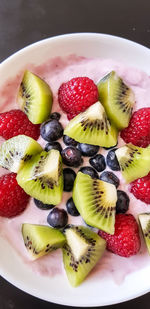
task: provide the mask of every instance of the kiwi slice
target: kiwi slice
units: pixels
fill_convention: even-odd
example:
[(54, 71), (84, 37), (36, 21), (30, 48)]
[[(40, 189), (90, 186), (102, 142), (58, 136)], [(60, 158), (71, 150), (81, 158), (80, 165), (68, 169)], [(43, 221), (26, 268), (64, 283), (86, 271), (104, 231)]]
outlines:
[(1, 166), (13, 172), (17, 173), (22, 167), (24, 163), (31, 159), (33, 155), (40, 153), (43, 149), (42, 148), (35, 140), (30, 137), (23, 135), (18, 135), (6, 141), (1, 145), (0, 150), (0, 166)]
[(73, 189), (73, 200), (80, 214), (86, 223), (89, 225), (104, 231), (110, 234), (114, 234), (115, 216), (116, 208), (117, 194), (116, 187), (112, 184), (103, 181), (98, 179), (93, 179), (88, 175), (78, 172), (75, 181)]
[(96, 102), (96, 103), (89, 107), (85, 112), (81, 113), (71, 120), (65, 129), (64, 134), (76, 140), (77, 142), (101, 146), (104, 147), (110, 147), (116, 145), (117, 141), (118, 132), (117, 131), (112, 125), (108, 119), (104, 109), (101, 103), (100, 102)]
[(150, 145), (146, 148), (142, 148), (131, 144), (126, 144), (125, 146), (118, 148), (115, 152), (116, 155), (119, 163), (122, 174), (127, 183), (131, 182), (138, 178), (145, 176), (149, 173), (150, 169)]
[(61, 247), (64, 245), (66, 240), (64, 235), (58, 230), (47, 226), (25, 223), (22, 226), (22, 234), (26, 248), (28, 251), (32, 259), (37, 259), (44, 255), (48, 254), (48, 253)]
[(17, 180), (19, 185), (23, 188), (25, 192), (36, 199), (40, 200), (45, 204), (51, 204), (55, 205), (59, 204), (62, 198), (63, 186), (62, 162), (62, 160), (59, 151), (53, 149), (48, 152), (44, 151), (39, 154), (35, 156), (29, 161), (25, 163), (23, 167), (19, 172), (17, 176)]
[(105, 240), (100, 237), (94, 232), (89, 229), (89, 228), (81, 226), (73, 226), (65, 230), (65, 235), (67, 241), (63, 248), (63, 257), (64, 267), (69, 281), (72, 286), (75, 287), (82, 283), (89, 273), (93, 268), (102, 256), (106, 248), (106, 244)]
[(138, 218), (139, 218), (139, 220), (142, 231), (144, 238), (149, 254), (150, 254), (150, 213), (144, 213), (140, 214)]
[(53, 98), (52, 100), (52, 93), (50, 88), (48, 84), (43, 80), (36, 75), (27, 70), (26, 70), (23, 77), (22, 81), (20, 85), (17, 100), (18, 102), (20, 107), (28, 117), (31, 122), (35, 124), (39, 124), (45, 121), (49, 116), (51, 112)]
[(121, 130), (124, 128), (128, 127), (129, 122), (132, 112), (133, 106), (135, 102), (135, 97), (133, 92), (123, 81), (116, 73), (115, 71), (112, 71), (101, 80), (100, 81), (97, 86), (98, 87), (99, 97), (100, 102), (102, 103), (110, 120), (112, 121), (119, 130)]

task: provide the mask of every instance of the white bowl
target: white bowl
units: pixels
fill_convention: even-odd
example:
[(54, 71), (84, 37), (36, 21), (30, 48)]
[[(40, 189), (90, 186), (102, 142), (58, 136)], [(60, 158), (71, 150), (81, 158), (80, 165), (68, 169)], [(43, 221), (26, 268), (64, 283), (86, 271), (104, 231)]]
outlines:
[[(26, 264), (23, 264), (20, 258), (12, 248), (4, 239), (0, 239), (0, 250), (1, 254), (0, 263), (0, 273), (4, 278), (17, 287), (26, 292), (42, 299), (56, 303), (65, 305), (90, 307), (108, 305), (125, 301), (134, 298), (143, 294), (150, 290), (150, 265), (138, 271), (128, 275), (122, 284), (116, 285), (109, 276), (102, 280), (87, 280), (84, 284), (77, 288), (71, 288), (65, 278), (58, 275), (52, 278), (41, 277), (30, 270)], [(138, 68), (150, 74), (150, 68), (148, 64), (150, 63), (150, 49), (125, 39), (103, 34), (85, 33), (58, 36), (38, 42), (27, 47), (16, 53), (4, 61), (0, 66), (0, 88), (7, 79), (14, 76), (28, 63), (41, 64), (51, 57), (64, 56), (71, 54), (88, 57), (93, 57), (110, 58)]]

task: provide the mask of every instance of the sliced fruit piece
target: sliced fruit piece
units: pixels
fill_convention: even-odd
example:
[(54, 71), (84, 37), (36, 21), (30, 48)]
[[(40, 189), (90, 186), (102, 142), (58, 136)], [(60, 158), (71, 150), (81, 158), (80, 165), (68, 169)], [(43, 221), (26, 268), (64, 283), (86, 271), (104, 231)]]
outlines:
[(110, 120), (114, 123), (116, 127), (120, 130), (127, 127), (129, 123), (129, 121), (131, 117), (133, 106), (135, 102), (135, 97), (133, 92), (123, 81), (116, 73), (115, 71), (112, 71), (101, 80), (100, 81), (97, 86), (98, 87), (99, 97), (100, 102), (102, 103)]
[(115, 214), (116, 207), (117, 195), (116, 187), (112, 184), (97, 179), (93, 179), (88, 175), (78, 172), (75, 181), (73, 191), (73, 200), (80, 214), (88, 225), (95, 227), (104, 231), (110, 234), (114, 234)]
[(150, 169), (150, 146), (146, 148), (142, 148), (131, 144), (126, 144), (126, 145), (116, 150), (115, 153), (117, 157), (121, 170), (123, 176), (127, 183), (131, 182), (138, 178), (145, 176), (149, 173)]
[(139, 219), (140, 225), (143, 233), (144, 239), (149, 253), (150, 255), (150, 213), (144, 213), (139, 215)]
[(59, 204), (62, 198), (63, 186), (62, 160), (59, 151), (53, 149), (49, 152), (44, 151), (34, 157), (24, 165), (22, 169), (18, 172), (17, 179), (18, 183), (24, 190), (27, 193), (31, 196), (41, 201), (45, 204), (51, 204), (55, 205)]
[(106, 244), (105, 240), (100, 237), (94, 232), (89, 229), (89, 228), (81, 226), (73, 226), (65, 230), (65, 234), (67, 242), (63, 248), (63, 257), (64, 267), (69, 281), (72, 286), (75, 287), (82, 283), (89, 273), (91, 271), (102, 256), (106, 248)]
[(17, 173), (22, 167), (25, 162), (32, 158), (32, 156), (39, 153), (43, 150), (41, 146), (35, 140), (30, 137), (23, 135), (18, 135), (6, 141), (1, 145), (0, 150), (0, 166), (1, 166), (13, 172)]
[(26, 248), (27, 249), (30, 256), (33, 260), (37, 259), (48, 253), (61, 247), (64, 245), (66, 240), (64, 235), (58, 230), (47, 226), (25, 223), (22, 226), (22, 234)]
[(80, 143), (82, 143), (107, 147), (110, 147), (116, 145), (117, 141), (118, 132), (117, 131), (112, 125), (108, 119), (107, 117), (104, 109), (100, 102), (96, 102), (96, 103), (89, 107), (85, 112), (81, 113), (71, 120), (67, 126), (64, 131), (64, 134), (74, 139)]
[(51, 112), (53, 98), (52, 100), (52, 94), (51, 90), (49, 86), (46, 82), (36, 75), (27, 70), (26, 70), (23, 77), (19, 90), (17, 100), (21, 109), (23, 110), (28, 117), (31, 122), (35, 124), (39, 124), (45, 121), (49, 116)]

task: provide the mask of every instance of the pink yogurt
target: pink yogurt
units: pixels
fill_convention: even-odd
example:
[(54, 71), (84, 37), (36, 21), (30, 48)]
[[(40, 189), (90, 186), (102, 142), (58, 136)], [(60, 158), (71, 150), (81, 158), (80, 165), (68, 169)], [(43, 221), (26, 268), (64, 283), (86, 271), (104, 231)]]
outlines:
[[(132, 88), (135, 94), (136, 104), (135, 102), (134, 110), (144, 107), (150, 107), (150, 78), (146, 73), (142, 72), (135, 68), (129, 67), (128, 68), (121, 63), (115, 62), (110, 59), (103, 60), (99, 58), (89, 59), (82, 57), (78, 57), (74, 55), (69, 56), (64, 58), (59, 57), (51, 59), (45, 63), (39, 66), (35, 66), (31, 64), (27, 65), (17, 76), (12, 79), (7, 81), (0, 90), (1, 105), (0, 112), (7, 111), (11, 109), (18, 108), (16, 101), (16, 97), (18, 89), (24, 69), (28, 69), (37, 74), (49, 84), (52, 90), (54, 98), (52, 112), (56, 111), (61, 113), (61, 122), (64, 127), (67, 125), (68, 121), (66, 115), (62, 113), (58, 103), (58, 99), (57, 95), (58, 89), (63, 82), (65, 82), (74, 77), (81, 76), (87, 76), (92, 79), (96, 83), (105, 75), (111, 71), (114, 70), (122, 77), (126, 84)], [(42, 211), (35, 206), (33, 200), (31, 199), (25, 211), (20, 215), (12, 219), (8, 219), (0, 217), (0, 235), (6, 239), (18, 253), (23, 262), (29, 265), (33, 270), (35, 272), (39, 273), (39, 275), (54, 276), (59, 273), (65, 274), (64, 273), (62, 262), (61, 250), (56, 251), (35, 261), (31, 261), (24, 245), (21, 233), (21, 227), (22, 223), (42, 224), (47, 225), (47, 216), (50, 211)], [(144, 242), (142, 241), (141, 251), (135, 256), (128, 258), (123, 258), (106, 251), (104, 255), (92, 272), (90, 276), (93, 276), (95, 280), (101, 278), (109, 273), (117, 284), (121, 283), (125, 276), (130, 273), (145, 267), (150, 261)], [(130, 206), (129, 213), (131, 213), (137, 218), (138, 213), (146, 212), (150, 212), (150, 205), (148, 206), (144, 203), (138, 200), (129, 192), (128, 187), (123, 180), (120, 172), (116, 172), (116, 173), (120, 180), (120, 184), (119, 189), (126, 191), (130, 198)], [(81, 217), (73, 217), (69, 216), (69, 223), (85, 225)], [(71, 193), (63, 193), (63, 197), (62, 201), (58, 207), (65, 208), (66, 201), (71, 195)], [(0, 176), (6, 173), (5, 169), (0, 168)], [(43, 147), (46, 143), (39, 137), (39, 142)], [(119, 146), (124, 144), (123, 140), (119, 137)], [(106, 150), (100, 149), (100, 153), (106, 154)], [(87, 164), (89, 159), (85, 159), (83, 165)], [(0, 144), (4, 141), (1, 137)]]

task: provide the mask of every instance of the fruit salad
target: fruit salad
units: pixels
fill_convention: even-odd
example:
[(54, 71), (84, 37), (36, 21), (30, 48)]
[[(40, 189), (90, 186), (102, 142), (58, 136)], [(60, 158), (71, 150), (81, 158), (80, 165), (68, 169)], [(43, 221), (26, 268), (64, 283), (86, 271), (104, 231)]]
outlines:
[[(121, 282), (126, 275), (141, 268), (150, 263), (150, 148), (150, 79), (148, 75), (132, 67), (128, 68), (122, 64), (108, 59), (104, 60), (99, 58), (91, 59), (72, 55), (64, 58), (59, 57), (52, 59), (40, 66), (28, 65), (26, 69), (4, 85), (0, 91), (2, 102), (0, 113), (0, 235), (5, 238), (18, 253), (24, 263), (41, 275), (53, 276), (60, 274), (68, 278), (71, 285), (75, 287), (81, 284), (89, 275), (98, 278), (110, 274), (117, 283)], [(11, 95), (6, 90), (9, 84)]]

